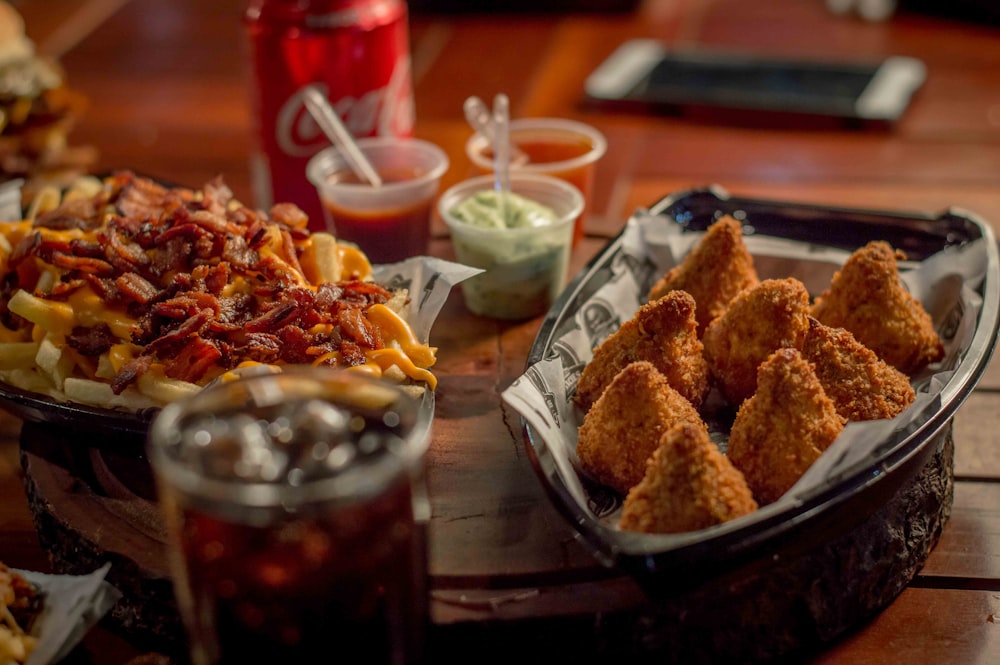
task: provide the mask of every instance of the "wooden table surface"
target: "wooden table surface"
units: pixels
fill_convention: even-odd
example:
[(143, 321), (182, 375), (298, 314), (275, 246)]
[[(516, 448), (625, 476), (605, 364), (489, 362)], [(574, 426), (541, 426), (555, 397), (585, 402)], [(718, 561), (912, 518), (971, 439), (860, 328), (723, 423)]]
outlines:
[[(880, 24), (829, 14), (821, 0), (646, 0), (630, 12), (499, 15), (416, 13), (410, 19), (418, 136), (441, 145), (452, 159), (445, 186), (471, 172), (462, 147), (470, 132), (461, 115), (465, 96), (508, 93), (514, 115), (574, 117), (598, 127), (608, 137), (609, 151), (600, 163), (586, 240), (574, 251), (572, 271), (578, 269), (618, 232), (629, 213), (675, 190), (717, 182), (734, 194), (828, 204), (936, 212), (953, 205), (975, 212), (1000, 227), (1000, 28), (903, 12)], [(437, 412), (428, 464), (432, 503), (431, 574), (436, 589), (479, 596), (481, 603), (457, 605), (443, 592), (431, 608), (436, 626), (493, 621), (523, 623), (525, 656), (568, 612), (597, 615), (638, 604), (638, 592), (627, 578), (600, 570), (547, 500), (526, 455), (515, 414), (502, 406), (499, 395), (521, 371), (540, 320), (507, 325), (469, 315), (457, 291), (450, 299), (430, 340), (439, 347)], [(240, 199), (252, 200), (248, 171), (250, 116), (238, 0), (24, 0), (16, 2), (39, 48), (59, 51), (71, 85), (86, 94), (91, 103), (71, 142), (96, 146), (100, 153), (98, 169), (127, 168), (196, 186), (221, 173)], [(654, 117), (599, 110), (580, 103), (585, 76), (622, 41), (632, 36), (653, 37), (676, 46), (706, 46), (787, 56), (875, 59), (889, 54), (916, 55), (928, 64), (928, 80), (897, 127), (887, 130), (759, 126), (683, 117)], [(1000, 372), (995, 363), (955, 417), (956, 481), (953, 513), (934, 552), (908, 588), (873, 620), (805, 659), (818, 663), (1000, 663)], [(20, 482), (17, 420), (5, 415), (0, 440), (0, 559), (15, 567), (49, 570)], [(103, 624), (89, 634), (69, 662), (123, 663), (144, 651)], [(432, 254), (453, 257), (445, 228), (435, 223)], [(510, 593), (518, 601), (489, 603)]]

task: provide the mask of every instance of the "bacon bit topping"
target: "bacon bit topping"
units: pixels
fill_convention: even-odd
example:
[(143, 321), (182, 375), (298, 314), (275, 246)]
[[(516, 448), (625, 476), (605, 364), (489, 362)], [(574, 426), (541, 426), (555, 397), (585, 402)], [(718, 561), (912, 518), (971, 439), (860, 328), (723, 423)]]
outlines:
[(180, 351), (175, 358), (170, 361), (166, 368), (166, 374), (171, 377), (191, 382), (195, 382), (223, 356), (217, 345), (198, 337), (192, 337)]
[(80, 326), (74, 327), (71, 334), (67, 338), (67, 344), (84, 356), (93, 357), (99, 356), (109, 350), (116, 340), (107, 324), (102, 323), (90, 328)]
[(97, 258), (82, 256), (77, 256), (58, 251), (51, 251), (49, 262), (58, 267), (68, 271), (74, 271), (106, 277), (115, 274), (115, 268), (109, 263)]
[(121, 369), (111, 381), (111, 386), (115, 394), (119, 394), (127, 387), (141, 376), (153, 364), (153, 356), (143, 354), (125, 363)]
[[(61, 269), (63, 275), (44, 297), (63, 299), (88, 285), (110, 310), (124, 311), (135, 322), (130, 340), (118, 340), (106, 324), (74, 328), (66, 343), (83, 356), (98, 356), (120, 341), (140, 346), (139, 356), (125, 363), (110, 384), (118, 394), (156, 363), (162, 365), (167, 376), (199, 383), (246, 360), (275, 364), (324, 362), (348, 366), (366, 363), (366, 352), (385, 347), (379, 328), (365, 316), (371, 304), (387, 302), (393, 294), (375, 283), (356, 281), (310, 285), (304, 277), (300, 257), (309, 237), (306, 214), (292, 204), (277, 204), (267, 214), (240, 205), (220, 177), (208, 183), (200, 191), (167, 187), (125, 171), (104, 179), (105, 188), (91, 200), (67, 202), (35, 219), (33, 229), (14, 247), (0, 294), (0, 321), (11, 328), (21, 323), (5, 307), (20, 281), (37, 258)], [(66, 229), (75, 234), (71, 240), (57, 240)]]
[[(122, 294), (117, 285), (115, 280), (99, 277), (89, 273), (81, 275), (83, 281), (90, 286), (103, 302), (110, 304), (117, 304), (123, 302)], [(56, 296), (55, 288), (50, 296)], [(78, 280), (71, 280), (70, 285)]]
[(116, 278), (115, 284), (121, 293), (132, 300), (142, 305), (148, 304), (156, 297), (158, 292), (155, 286), (150, 282), (141, 276), (134, 272), (126, 272)]

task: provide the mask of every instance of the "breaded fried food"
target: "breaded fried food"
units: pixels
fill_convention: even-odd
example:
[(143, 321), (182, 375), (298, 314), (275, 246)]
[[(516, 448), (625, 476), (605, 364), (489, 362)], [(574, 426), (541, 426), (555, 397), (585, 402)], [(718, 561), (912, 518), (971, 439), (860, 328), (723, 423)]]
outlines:
[(802, 351), (805, 359), (813, 364), (817, 376), (826, 394), (833, 402), (838, 413), (849, 421), (862, 421), (891, 418), (899, 414), (915, 400), (915, 392), (906, 375), (882, 360), (872, 351), (857, 341), (850, 332), (842, 328), (831, 328), (810, 317), (810, 326), (805, 338)]
[(695, 304), (693, 297), (682, 291), (673, 291), (654, 302), (643, 305), (634, 316), (595, 349), (592, 360), (586, 365), (578, 381), (574, 400), (585, 411), (589, 409), (618, 373), (630, 363), (642, 360), (652, 363), (673, 387), (697, 409), (702, 403), (708, 388), (708, 369), (703, 353), (703, 346), (696, 333)]
[(920, 302), (908, 292), (900, 279), (897, 260), (905, 259), (905, 254), (883, 241), (872, 241), (852, 254), (833, 278), (830, 285), (816, 300), (811, 310), (813, 316), (826, 326), (844, 328), (851, 332), (858, 341), (876, 353), (878, 357), (907, 375), (911, 375), (944, 357), (944, 347), (933, 327), (931, 318)]
[(708, 437), (707, 427), (692, 404), (673, 388), (652, 363), (640, 361), (628, 365), (616, 375), (608, 387), (585, 416), (578, 434), (577, 455), (584, 470), (601, 483), (625, 494), (643, 478), (648, 460), (658, 446), (665, 431), (678, 423), (686, 423), (703, 430)]
[(809, 294), (801, 281), (791, 278), (766, 280), (740, 293), (721, 316), (710, 324), (703, 337), (704, 352), (711, 374), (730, 403), (738, 405), (753, 394), (757, 385), (757, 369), (778, 348), (800, 348), (808, 327)]
[(702, 238), (681, 263), (668, 271), (649, 291), (648, 300), (653, 302), (672, 290), (683, 290), (691, 294), (697, 305), (696, 315), (699, 335), (703, 333), (710, 322), (721, 315), (733, 298), (743, 290), (756, 285), (759, 281), (751, 255), (744, 242), (740, 223), (730, 216), (725, 216), (711, 225)]
[(677, 533), (702, 529), (734, 519), (754, 511), (758, 507), (743, 476), (719, 450), (703, 428), (681, 423), (667, 430), (649, 461), (643, 479), (627, 494), (619, 523), (620, 529), (648, 533)]
[(735, 467), (741, 471), (759, 504), (766, 505), (780, 498), (802, 475), (843, 430), (846, 420), (837, 413), (834, 403), (826, 394), (811, 365), (797, 349), (783, 348), (776, 351), (760, 366), (757, 392), (741, 405), (730, 432), (727, 455)]

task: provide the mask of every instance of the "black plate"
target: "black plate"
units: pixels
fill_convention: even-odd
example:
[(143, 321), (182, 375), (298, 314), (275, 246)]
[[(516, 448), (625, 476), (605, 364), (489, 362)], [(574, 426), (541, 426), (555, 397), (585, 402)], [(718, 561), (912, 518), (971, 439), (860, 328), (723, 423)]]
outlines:
[[(974, 216), (954, 209), (935, 215), (917, 213), (853, 209), (733, 197), (717, 186), (667, 195), (648, 210), (682, 226), (683, 232), (704, 230), (722, 215), (731, 215), (757, 233), (852, 251), (874, 239), (884, 239), (917, 261), (948, 247), (986, 239), (987, 271), (980, 290), (984, 301), (970, 346), (937, 400), (930, 401), (911, 429), (897, 434), (879, 450), (879, 459), (822, 485), (795, 505), (774, 512), (762, 507), (754, 518), (737, 527), (736, 521), (694, 533), (659, 536), (615, 531), (602, 523), (590, 508), (579, 505), (564, 482), (554, 455), (531, 425), (522, 419), (524, 440), (535, 469), (551, 500), (599, 561), (632, 573), (647, 590), (672, 594), (752, 563), (759, 565), (823, 543), (857, 525), (861, 519), (892, 498), (900, 486), (917, 474), (934, 452), (934, 442), (951, 424), (951, 419), (985, 371), (994, 347), (1000, 318), (1000, 262), (991, 227)], [(624, 234), (620, 234), (573, 279), (545, 317), (527, 358), (527, 367), (559, 353), (553, 343), (575, 326), (574, 315), (609, 278), (620, 257)], [(659, 276), (649, 269), (648, 280)]]
[[(160, 411), (160, 407), (152, 407), (136, 411), (108, 408), (74, 402), (61, 401), (44, 394), (25, 390), (0, 381), (0, 407), (24, 420), (65, 428), (78, 432), (86, 437), (84, 443), (95, 446), (117, 445), (123, 442), (130, 446), (138, 437), (144, 441), (153, 418)], [(434, 409), (434, 393), (427, 390), (420, 406), (424, 412), (432, 416)], [(149, 178), (163, 187), (187, 187), (159, 177), (136, 172), (136, 177)], [(102, 172), (94, 175), (102, 181), (111, 176), (114, 172)], [(20, 187), (20, 180), (11, 184)]]
[[(43, 394), (25, 390), (0, 382), (0, 406), (24, 420), (72, 429), (86, 435), (98, 434), (116, 440), (122, 438), (144, 438), (149, 425), (159, 408), (145, 409), (137, 412), (111, 409), (71, 402), (62, 402)], [(101, 439), (88, 436), (88, 442), (101, 443)]]
[[(42, 394), (20, 389), (0, 382), (0, 407), (23, 420), (50, 425), (79, 433), (82, 439), (81, 443), (97, 447), (118, 445), (122, 443), (131, 444), (138, 440), (144, 441), (151, 423), (161, 407), (153, 407), (137, 411), (116, 410), (72, 402), (62, 402)], [(420, 408), (428, 428), (433, 415), (435, 403), (433, 390), (424, 390)]]

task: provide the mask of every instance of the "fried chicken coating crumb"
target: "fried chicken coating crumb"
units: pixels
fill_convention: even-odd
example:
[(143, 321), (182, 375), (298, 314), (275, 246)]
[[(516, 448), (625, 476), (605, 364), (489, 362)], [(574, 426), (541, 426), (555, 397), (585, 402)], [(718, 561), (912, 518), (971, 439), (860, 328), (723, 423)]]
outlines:
[(708, 390), (709, 380), (708, 366), (703, 355), (703, 346), (696, 333), (695, 302), (692, 296), (682, 291), (672, 291), (656, 301), (642, 306), (635, 315), (604, 341), (594, 352), (593, 358), (585, 367), (579, 378), (574, 399), (581, 409), (588, 411), (618, 373), (628, 364), (639, 360), (651, 362), (674, 388), (697, 409), (701, 404)]
[(848, 329), (861, 344), (875, 352), (878, 357), (907, 375), (911, 375), (944, 357), (944, 346), (934, 330), (931, 318), (920, 302), (908, 292), (899, 277), (897, 259), (905, 259), (905, 253), (894, 250), (886, 241), (872, 241), (852, 254), (833, 278), (830, 285), (816, 300), (810, 313), (822, 323), (830, 327)]
[(758, 507), (743, 476), (719, 450), (703, 428), (681, 423), (668, 430), (648, 462), (644, 477), (627, 495), (619, 523), (620, 529), (648, 533), (677, 533), (702, 529), (734, 519), (752, 512)]
[(692, 404), (672, 387), (651, 362), (639, 361), (630, 364), (618, 373), (605, 391), (586, 414), (578, 434), (577, 455), (583, 469), (600, 482), (624, 494), (641, 480), (646, 471), (646, 463), (657, 447), (664, 432), (675, 424), (686, 423), (703, 430), (708, 437), (707, 427)]
[(711, 321), (721, 315), (731, 301), (743, 290), (759, 283), (752, 256), (744, 243), (740, 223), (730, 216), (726, 216), (713, 223), (702, 238), (681, 263), (669, 270), (648, 292), (648, 301), (655, 301), (672, 290), (683, 290), (691, 294), (697, 305), (696, 315), (699, 335), (703, 333)]
[(826, 394), (833, 402), (839, 414), (849, 421), (863, 421), (895, 417), (915, 400), (915, 392), (906, 375), (882, 360), (872, 351), (857, 341), (850, 332), (842, 328), (831, 328), (810, 317), (810, 325), (802, 349), (804, 358), (813, 364), (818, 378)]
[(780, 498), (833, 442), (844, 428), (845, 420), (838, 414), (832, 401), (826, 394), (811, 365), (797, 349), (783, 348), (773, 353), (760, 367), (757, 392), (740, 406), (730, 432), (727, 455), (735, 467), (741, 471), (759, 504), (766, 505)]
[(703, 337), (704, 351), (711, 375), (719, 385), (725, 398), (734, 405), (738, 405), (753, 394), (757, 385), (758, 367), (778, 348), (800, 348), (808, 328), (809, 295), (802, 281), (792, 278), (764, 280), (757, 285), (740, 293), (725, 312), (710, 324)]

